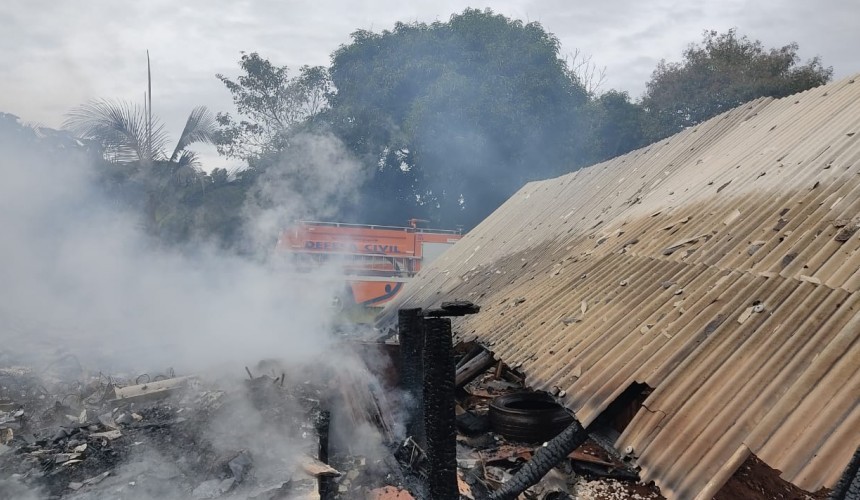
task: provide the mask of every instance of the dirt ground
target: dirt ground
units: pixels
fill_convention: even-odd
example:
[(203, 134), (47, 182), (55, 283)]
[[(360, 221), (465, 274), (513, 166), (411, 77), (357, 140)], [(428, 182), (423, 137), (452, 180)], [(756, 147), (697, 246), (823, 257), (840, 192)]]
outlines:
[(823, 500), (829, 497), (829, 490), (823, 489), (814, 493), (807, 492), (780, 478), (779, 471), (773, 469), (759, 459), (755, 455), (751, 455), (741, 466), (714, 498), (714, 500), (735, 500), (739, 499), (758, 500)]

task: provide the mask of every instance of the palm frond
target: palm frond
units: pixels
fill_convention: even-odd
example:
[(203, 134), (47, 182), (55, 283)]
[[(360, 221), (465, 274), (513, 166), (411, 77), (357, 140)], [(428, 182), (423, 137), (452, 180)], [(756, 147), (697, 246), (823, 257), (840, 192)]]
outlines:
[(189, 145), (199, 142), (210, 144), (214, 143), (214, 137), (217, 130), (217, 124), (214, 115), (204, 106), (198, 106), (192, 110), (186, 122), (186, 124), (173, 152), (170, 159), (172, 161), (177, 161)]
[(146, 114), (140, 106), (124, 101), (92, 100), (72, 110), (67, 114), (63, 127), (82, 138), (97, 141), (103, 148), (105, 157), (109, 160), (118, 162), (133, 161), (153, 161), (163, 157), (167, 139), (163, 124), (154, 119), (152, 126), (151, 135), (147, 135), (147, 123)]
[(200, 164), (199, 157), (195, 152), (187, 150), (182, 150), (174, 161), (175, 161), (179, 167), (191, 167), (196, 169)]

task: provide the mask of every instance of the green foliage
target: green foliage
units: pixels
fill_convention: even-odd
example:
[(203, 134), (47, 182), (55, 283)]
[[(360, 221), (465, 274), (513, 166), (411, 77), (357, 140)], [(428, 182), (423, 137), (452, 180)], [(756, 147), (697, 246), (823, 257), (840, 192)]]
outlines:
[[(212, 173), (199, 175), (179, 183), (175, 181), (164, 183), (159, 191), (146, 190), (151, 194), (146, 206), (149, 232), (163, 241), (174, 244), (198, 241), (207, 241), (214, 242), (225, 248), (237, 249), (241, 245), (243, 224), (242, 211), (250, 185), (240, 179), (230, 179), (225, 169), (214, 169)], [(169, 169), (162, 173), (169, 179)]]
[(596, 162), (612, 158), (636, 149), (646, 144), (642, 128), (644, 117), (644, 111), (641, 106), (631, 101), (628, 93), (611, 90), (596, 98), (589, 104), (591, 131), (590, 156)]
[(528, 180), (545, 177), (577, 167), (583, 141), (581, 116), (589, 95), (559, 57), (559, 41), (536, 23), (525, 23), (485, 10), (468, 9), (445, 22), (396, 24), (393, 30), (380, 33), (358, 31), (352, 34), (352, 42), (334, 52), (330, 73), (337, 92), (331, 98), (332, 107), (326, 116), (333, 130), (367, 163), (378, 168), (364, 207), (372, 207), (366, 218), (398, 224), (413, 215), (449, 225), (474, 225)]
[(777, 48), (765, 49), (761, 42), (738, 34), (733, 29), (719, 35), (716, 31), (705, 31), (701, 45), (691, 45), (683, 52), (683, 63), (660, 62), (648, 83), (642, 103), (647, 112), (645, 135), (649, 142), (661, 139), (748, 101), (764, 96), (784, 97), (828, 82), (832, 76), (832, 67), (823, 67), (818, 57), (799, 65), (798, 45), (793, 43)]
[(322, 67), (301, 66), (298, 76), (290, 76), (287, 66), (276, 66), (256, 53), (242, 55), (239, 65), (243, 73), (235, 81), (221, 74), (216, 75), (232, 95), (233, 101), (241, 118), (237, 119), (228, 113), (219, 113), (216, 118), (220, 127), (218, 134), (218, 151), (227, 157), (244, 159), (251, 162), (263, 156), (281, 151), (288, 147), (291, 135), (313, 123), (314, 119), (327, 107), (326, 95), (331, 91), (327, 68)]
[[(438, 225), (472, 227), (529, 180), (549, 177), (623, 154), (760, 96), (781, 97), (828, 82), (833, 72), (816, 58), (800, 65), (796, 44), (770, 49), (731, 30), (726, 33), (706, 32), (701, 43), (687, 47), (680, 63), (660, 62), (641, 101), (635, 103), (626, 92), (612, 90), (597, 94), (602, 77), (586, 58), (571, 64), (559, 57), (559, 41), (536, 23), (525, 23), (485, 10), (468, 9), (444, 22), (396, 24), (392, 30), (379, 33), (361, 30), (333, 54), (331, 68), (302, 66), (296, 75), (254, 53), (242, 55), (237, 79), (216, 75), (231, 94), (239, 114), (211, 114), (204, 106), (193, 109), (173, 150), (161, 124), (156, 118), (150, 130), (143, 110), (133, 104), (100, 100), (81, 105), (69, 114), (65, 127), (85, 140), (83, 146), (66, 132), (22, 127), (16, 117), (0, 113), (0, 135), (15, 144), (35, 144), (60, 157), (71, 150), (94, 157), (99, 185), (117, 205), (139, 212), (149, 233), (165, 242), (181, 244), (199, 239), (214, 240), (226, 247), (240, 248), (245, 238), (243, 214), (265, 194), (266, 208), (301, 213), (295, 206), (315, 196), (314, 204), (346, 207), (331, 217), (341, 221), (400, 224), (412, 217), (427, 219)], [(221, 154), (247, 161), (247, 168), (233, 173), (219, 168), (205, 174), (190, 146), (198, 142), (215, 142)], [(301, 142), (306, 132), (335, 134), (367, 168), (343, 168), (348, 155), (336, 141)], [(353, 188), (359, 190), (357, 204), (334, 203)], [(285, 199), (270, 196), (265, 190), (278, 191)], [(370, 169), (372, 178), (364, 183), (364, 172)]]
[(98, 144), (101, 148), (105, 159), (112, 162), (142, 162), (147, 163), (167, 160), (181, 166), (195, 167), (196, 163), (196, 156), (186, 148), (195, 142), (212, 143), (214, 139), (215, 123), (211, 113), (205, 106), (198, 106), (192, 110), (172, 154), (168, 157), (165, 152), (169, 139), (159, 118), (153, 118), (148, 127), (146, 112), (136, 104), (120, 101), (94, 100), (73, 109), (68, 114), (63, 127), (81, 138)]
[(103, 100), (94, 100), (70, 110), (63, 127), (82, 138), (94, 141), (100, 145), (107, 160), (119, 162), (136, 161), (154, 161), (164, 156), (164, 152), (168, 139), (162, 123), (156, 119), (151, 123), (151, 130), (147, 126), (147, 117), (145, 111), (139, 106), (128, 102)]
[(204, 143), (211, 144), (215, 138), (216, 132), (216, 124), (211, 112), (205, 106), (198, 106), (192, 110), (188, 118), (178, 141), (170, 158), (170, 161), (182, 164), (196, 164), (196, 156), (186, 148), (192, 144), (197, 143)]
[[(64, 126), (84, 140), (97, 145), (108, 163), (98, 170), (100, 183), (109, 195), (121, 205), (136, 211), (142, 215), (144, 228), (151, 234), (173, 244), (199, 236), (227, 238), (235, 232), (240, 204), (236, 204), (236, 195), (232, 193), (225, 199), (214, 185), (214, 179), (200, 170), (197, 155), (187, 148), (196, 143), (212, 143), (216, 132), (215, 119), (206, 107), (200, 106), (193, 109), (171, 154), (167, 156), (168, 138), (161, 123), (156, 117), (148, 129), (146, 115), (141, 108), (128, 103), (99, 100), (81, 105), (70, 112)], [(225, 205), (235, 214), (229, 217), (212, 205), (214, 199)], [(226, 175), (219, 172), (219, 190), (227, 185)], [(213, 214), (223, 214), (219, 219), (221, 228), (212, 225)]]

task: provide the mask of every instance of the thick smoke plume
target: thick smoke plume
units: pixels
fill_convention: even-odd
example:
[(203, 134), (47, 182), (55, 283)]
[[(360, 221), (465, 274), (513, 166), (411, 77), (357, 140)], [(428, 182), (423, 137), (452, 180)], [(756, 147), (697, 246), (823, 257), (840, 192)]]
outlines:
[(280, 230), (297, 220), (328, 220), (343, 213), (357, 201), (361, 186), (368, 177), (368, 172), (349, 152), (341, 141), (329, 135), (299, 134), (291, 139), (289, 150), (279, 155), (276, 164), (263, 172), (246, 205), (244, 214), (249, 235), (259, 252), (270, 252), (272, 237)]
[[(263, 173), (244, 212), (249, 243), (256, 251), (254, 257), (238, 256), (204, 243), (179, 249), (160, 244), (144, 231), (140, 216), (111, 204), (97, 184), (97, 168), (74, 145), (48, 150), (33, 132), (19, 126), (0, 130), (0, 343), (0, 365), (27, 365), (39, 371), (61, 359), (76, 359), (70, 378), (84, 376), (83, 371), (127, 374), (162, 373), (170, 366), (177, 372), (208, 375), (211, 380), (244, 373), (243, 366), (259, 367), (258, 361), (276, 359), (274, 363), (289, 374), (288, 382), (312, 382), (337, 388), (328, 377), (335, 372), (359, 380), (363, 385), (378, 384), (352, 354), (334, 350), (332, 297), (343, 285), (338, 269), (320, 269), (315, 273), (298, 272), (274, 248), (279, 231), (295, 220), (331, 216), (344, 203), (349, 203), (365, 175), (359, 163), (351, 159), (342, 145), (331, 137), (298, 136), (290, 153)], [(205, 431), (217, 450), (243, 449), (276, 465), (309, 451), (286, 432), (263, 421), (254, 405), (237, 402)], [(118, 479), (165, 466), (162, 459), (144, 454), (114, 471)], [(381, 436), (376, 430), (361, 429), (346, 438), (346, 445), (368, 453), (379, 450)], [(20, 485), (2, 483), (0, 495), (15, 491)], [(171, 496), (179, 492), (151, 492), (140, 498)]]
[(354, 193), (363, 176), (358, 163), (350, 159), (341, 145), (327, 137), (307, 136), (298, 138), (296, 152), (262, 175), (254, 196), (246, 208), (248, 236), (263, 258), (252, 260), (225, 253), (205, 244), (181, 251), (159, 245), (141, 230), (138, 216), (110, 206), (94, 183), (94, 168), (75, 152), (47, 155), (37, 149), (25, 148), (6, 138), (0, 146), (2, 181), (0, 185), (0, 283), (0, 332), (4, 351), (14, 352), (22, 360), (43, 361), (61, 352), (73, 353), (85, 364), (98, 369), (132, 371), (176, 366), (191, 371), (227, 365), (243, 365), (274, 354), (301, 360), (325, 348), (330, 324), (330, 302), (337, 285), (336, 269), (308, 274), (294, 272), (284, 257), (273, 252), (278, 232), (299, 218), (325, 217)]

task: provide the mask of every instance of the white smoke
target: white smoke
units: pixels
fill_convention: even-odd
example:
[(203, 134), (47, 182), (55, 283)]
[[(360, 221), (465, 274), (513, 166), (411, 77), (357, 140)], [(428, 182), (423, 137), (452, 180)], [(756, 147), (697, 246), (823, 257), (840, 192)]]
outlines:
[(296, 152), (262, 175), (246, 211), (250, 238), (255, 239), (265, 258), (253, 260), (226, 253), (204, 243), (181, 251), (157, 244), (139, 228), (138, 217), (110, 206), (93, 183), (93, 168), (70, 153), (60, 162), (47, 160), (44, 155), (5, 141), (0, 152), (0, 232), (0, 344), (6, 349), (32, 359), (47, 358), (61, 350), (77, 355), (83, 364), (100, 369), (138, 371), (175, 366), (189, 372), (228, 364), (242, 366), (273, 355), (298, 360), (323, 351), (331, 324), (331, 298), (338, 285), (336, 270), (321, 269), (314, 273), (296, 273), (283, 256), (272, 253), (279, 230), (298, 219), (316, 216), (324, 217), (353, 194), (364, 177), (359, 163), (350, 158), (341, 144), (327, 137), (305, 136), (296, 140)]
[[(288, 382), (326, 383), (325, 374), (354, 371), (357, 377), (369, 376), (364, 366), (355, 362), (354, 353), (337, 354), (332, 333), (336, 313), (331, 298), (343, 287), (341, 271), (333, 266), (310, 273), (294, 270), (290, 260), (274, 251), (278, 233), (299, 219), (331, 217), (345, 203), (350, 203), (367, 174), (340, 143), (329, 136), (297, 136), (291, 151), (261, 174), (243, 210), (250, 246), (256, 250), (253, 257), (243, 257), (202, 241), (179, 249), (159, 243), (142, 229), (141, 217), (111, 203), (97, 184), (98, 174), (92, 163), (73, 149), (46, 152), (27, 134), (10, 138), (0, 123), (0, 367), (12, 363), (41, 369), (60, 359), (75, 359), (74, 367), (114, 374), (162, 373), (170, 366), (179, 374), (244, 374), (243, 368), (274, 357), (283, 366), (299, 370), (303, 378), (289, 378)], [(286, 428), (267, 423), (251, 402), (234, 401), (232, 408), (211, 421), (205, 435), (215, 448), (226, 453), (244, 449), (259, 458), (258, 474), (274, 464), (288, 463), (311, 451)], [(154, 491), (140, 486), (128, 491), (129, 478), (158, 474), (164, 460), (150, 453), (118, 465), (108, 483), (123, 487), (128, 498), (182, 497), (172, 484), (153, 483)], [(353, 433), (346, 417), (337, 437), (345, 440), (344, 447), (366, 454), (382, 454), (380, 433), (358, 423)], [(26, 495), (25, 488), (0, 476), (0, 494)], [(374, 380), (361, 380), (364, 387), (379, 383)]]
[(299, 134), (290, 140), (290, 149), (279, 156), (275, 165), (266, 169), (251, 194), (250, 201), (245, 207), (245, 218), (257, 249), (269, 247), (273, 234), (298, 220), (328, 220), (356, 201), (359, 193), (359, 186), (365, 182), (369, 175), (365, 168), (352, 156), (341, 141), (331, 135)]

